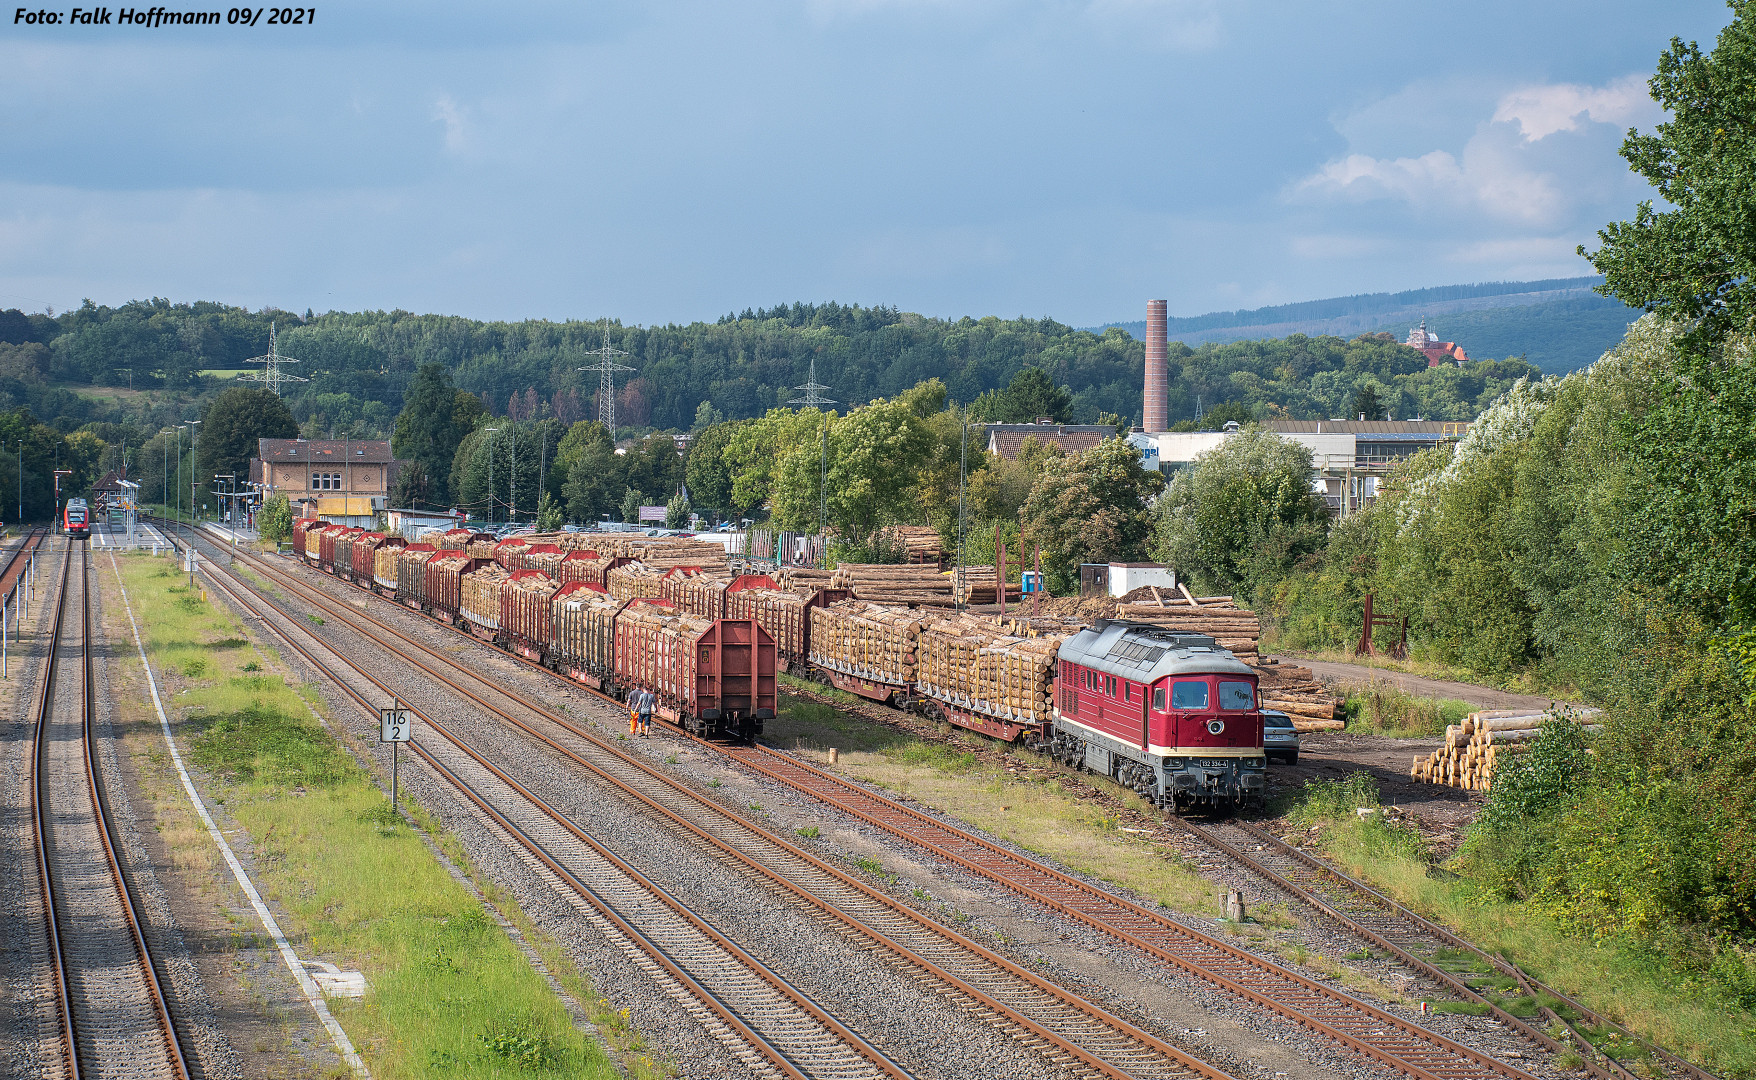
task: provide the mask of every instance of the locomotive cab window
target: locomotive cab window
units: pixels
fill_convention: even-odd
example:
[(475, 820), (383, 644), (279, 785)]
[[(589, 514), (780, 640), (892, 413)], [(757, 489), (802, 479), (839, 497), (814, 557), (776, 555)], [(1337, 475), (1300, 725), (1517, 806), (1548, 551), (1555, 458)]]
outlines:
[(1239, 681), (1222, 681), (1218, 683), (1219, 697), (1219, 707), (1224, 710), (1249, 710), (1255, 708), (1254, 689), (1250, 683)]
[(1205, 681), (1179, 680), (1172, 683), (1172, 708), (1179, 710), (1206, 710), (1209, 702), (1209, 685)]
[(1166, 701), (1166, 691), (1164, 685), (1153, 687), (1152, 696), (1152, 708), (1156, 711), (1164, 712)]

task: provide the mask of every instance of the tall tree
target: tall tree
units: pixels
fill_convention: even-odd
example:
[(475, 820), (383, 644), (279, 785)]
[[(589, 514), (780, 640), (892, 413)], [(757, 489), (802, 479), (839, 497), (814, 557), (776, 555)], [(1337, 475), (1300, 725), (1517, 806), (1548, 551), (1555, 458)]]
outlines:
[(1083, 562), (1133, 561), (1144, 555), (1152, 527), (1148, 503), (1164, 486), (1160, 474), (1143, 468), (1140, 452), (1122, 439), (1108, 439), (1093, 449), (1072, 455), (1046, 457), (1042, 472), (1020, 512), (1024, 545), (1041, 545), (1044, 569), (1055, 592), (1076, 589), (1078, 566)]
[(474, 428), (476, 419), (485, 412), (478, 398), (452, 387), (447, 367), (437, 363), (421, 365), (404, 396), (404, 408), (396, 419), (391, 447), (396, 457), (419, 462), (429, 480), (428, 506), (442, 504), (453, 496), (449, 481), (459, 445)]
[(566, 477), (562, 488), (566, 503), (566, 514), (572, 521), (596, 522), (603, 514), (616, 512), (626, 487), (626, 468), (604, 426), (598, 421), (582, 421), (575, 422), (558, 445), (556, 471), (565, 471)]
[(1671, 318), (1700, 323), (1684, 344), (1701, 347), (1723, 339), (1732, 329), (1748, 330), (1756, 316), (1756, 192), (1756, 129), (1750, 121), (1756, 98), (1756, 5), (1753, 0), (1730, 0), (1734, 17), (1721, 33), (1712, 52), (1704, 55), (1696, 43), (1673, 39), (1649, 84), (1652, 96), (1671, 117), (1650, 135), (1631, 131), (1620, 149), (1634, 171), (1646, 179), (1670, 208), (1656, 212), (1650, 200), (1639, 203), (1634, 220), (1612, 223), (1598, 233), (1602, 243), (1594, 254), (1578, 248), (1606, 278), (1602, 291)]
[(732, 475), (728, 470), (723, 454), (737, 428), (737, 424), (715, 423), (696, 436), (688, 455), (685, 477), (693, 505), (723, 512), (732, 509)]
[(249, 478), (249, 460), (256, 455), (259, 438), (292, 438), (298, 434), (298, 426), (287, 407), (277, 395), (265, 389), (232, 385), (218, 394), (203, 415), (196, 447), (196, 482), (203, 493), (202, 504), (208, 503), (213, 476), (227, 473), (235, 478), (240, 490)]
[(1156, 549), (1161, 559), (1190, 579), (1221, 590), (1254, 596), (1258, 589), (1284, 577), (1299, 557), (1321, 547), (1327, 535), (1328, 513), (1323, 501), (1313, 492), (1314, 471), (1311, 450), (1266, 431), (1247, 430), (1234, 435), (1199, 458), (1193, 468), (1177, 472), (1159, 506)]

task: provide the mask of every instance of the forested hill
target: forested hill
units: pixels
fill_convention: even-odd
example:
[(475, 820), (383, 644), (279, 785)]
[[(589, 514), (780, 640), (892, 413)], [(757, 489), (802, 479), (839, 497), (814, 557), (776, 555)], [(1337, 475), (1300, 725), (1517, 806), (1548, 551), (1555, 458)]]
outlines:
[[(481, 396), (491, 415), (571, 421), (595, 414), (597, 374), (578, 370), (592, 364), (606, 337), (633, 371), (618, 378), (618, 419), (633, 434), (652, 429), (690, 430), (720, 418), (750, 418), (797, 397), (815, 362), (817, 379), (843, 407), (897, 394), (931, 377), (944, 381), (952, 401), (1004, 407), (999, 391), (1024, 369), (1039, 369), (1067, 393), (1058, 418), (1082, 422), (1140, 420), (1144, 344), (1120, 330), (1080, 331), (1047, 318), (930, 319), (890, 308), (798, 303), (727, 315), (716, 321), (652, 327), (580, 322), (490, 322), (401, 311), (303, 314), (154, 299), (111, 308), (91, 304), (55, 317), (0, 311), (0, 409), (24, 405), (65, 432), (97, 420), (157, 429), (172, 401), (211, 395), (267, 349), (270, 323), (278, 325), (278, 350), (298, 362), (287, 370), (310, 380), (287, 388), (286, 402), (306, 434), (385, 435), (418, 365), (439, 362), (455, 386)], [(1295, 336), (1173, 350), (1169, 409), (1175, 422), (1230, 403), (1231, 415), (1308, 418), (1350, 414), (1362, 383), (1391, 414), (1467, 420), (1527, 368), (1523, 364), (1485, 363), (1429, 371), (1422, 356), (1382, 335), (1351, 338)]]
[[(1593, 291), (1602, 278), (1582, 277), (1519, 282), (1498, 282), (1347, 296), (1246, 310), (1217, 312), (1169, 319), (1169, 336), (1191, 346), (1294, 334), (1352, 336), (1365, 332), (1388, 332), (1400, 340), (1423, 319), (1442, 339), (1458, 341), (1472, 357), (1521, 356), (1547, 373), (1560, 374), (1591, 364), (1618, 341), (1639, 312)], [(1144, 337), (1145, 321), (1106, 324), (1119, 327), (1136, 337)]]

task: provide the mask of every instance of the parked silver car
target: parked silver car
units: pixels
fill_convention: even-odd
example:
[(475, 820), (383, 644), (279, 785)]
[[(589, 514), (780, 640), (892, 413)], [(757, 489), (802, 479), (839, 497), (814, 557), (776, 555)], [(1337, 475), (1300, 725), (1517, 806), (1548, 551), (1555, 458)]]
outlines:
[(1277, 760), (1289, 765), (1297, 764), (1300, 747), (1300, 737), (1289, 715), (1281, 711), (1264, 709), (1262, 713), (1264, 725), (1264, 753), (1271, 760)]

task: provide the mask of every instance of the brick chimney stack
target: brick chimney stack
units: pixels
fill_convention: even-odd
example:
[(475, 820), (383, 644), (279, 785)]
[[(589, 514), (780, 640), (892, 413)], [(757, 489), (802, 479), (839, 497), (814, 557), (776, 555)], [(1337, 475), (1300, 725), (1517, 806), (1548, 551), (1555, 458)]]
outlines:
[(1145, 344), (1145, 370), (1143, 424), (1144, 431), (1149, 433), (1165, 431), (1168, 425), (1168, 327), (1168, 302), (1164, 300), (1149, 300)]

